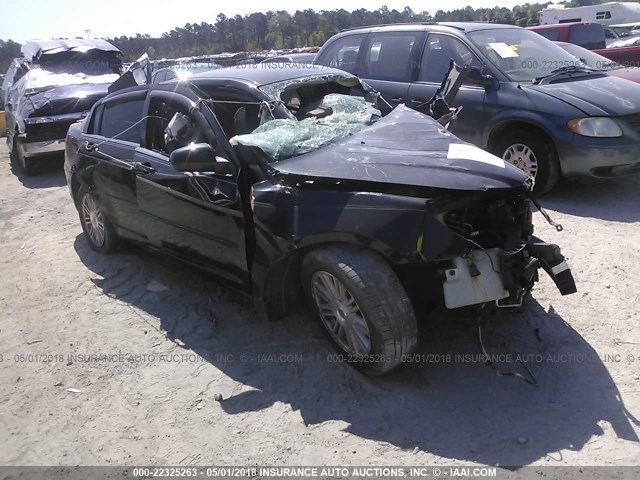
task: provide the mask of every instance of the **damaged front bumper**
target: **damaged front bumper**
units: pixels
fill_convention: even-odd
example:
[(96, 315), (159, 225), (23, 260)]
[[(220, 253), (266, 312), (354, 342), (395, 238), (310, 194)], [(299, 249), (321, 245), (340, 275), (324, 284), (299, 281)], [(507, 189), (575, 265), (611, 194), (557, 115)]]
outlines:
[(532, 237), (527, 247), (527, 249), (531, 256), (539, 261), (541, 266), (554, 282), (562, 295), (567, 295), (578, 292), (571, 271), (562, 254), (558, 245), (546, 243), (536, 237)]
[(446, 307), (450, 309), (490, 302), (495, 302), (498, 307), (516, 307), (521, 305), (525, 293), (531, 289), (538, 278), (538, 269), (542, 268), (552, 279), (562, 295), (574, 294), (577, 290), (570, 268), (557, 245), (547, 243), (535, 237), (531, 237), (524, 249), (516, 255), (510, 255), (498, 248), (473, 250), (463, 255), (452, 258), (449, 267), (444, 270), (443, 292)]
[(18, 146), (22, 151), (23, 156), (26, 158), (50, 154), (60, 153), (64, 151), (65, 142), (64, 138), (51, 140), (31, 142), (27, 140), (25, 133), (18, 136)]
[(65, 146), (65, 140), (68, 129), (74, 123), (85, 118), (88, 112), (79, 112), (75, 113), (56, 115), (45, 117), (31, 117), (25, 120), (25, 132), (18, 135), (18, 148), (20, 148), (24, 157), (27, 158), (55, 153), (60, 153), (64, 152)]

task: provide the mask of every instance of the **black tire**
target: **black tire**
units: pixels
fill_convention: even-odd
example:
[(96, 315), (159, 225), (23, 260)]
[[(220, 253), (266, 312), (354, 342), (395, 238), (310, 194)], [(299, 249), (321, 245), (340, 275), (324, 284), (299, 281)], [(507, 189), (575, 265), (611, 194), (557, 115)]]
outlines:
[(560, 171), (558, 157), (555, 149), (551, 141), (542, 134), (535, 131), (530, 131), (520, 128), (506, 131), (497, 143), (494, 150), (494, 154), (507, 162), (517, 166), (518, 158), (509, 155), (512, 147), (524, 146), (530, 149), (537, 162), (537, 170), (535, 177), (534, 193), (539, 196), (549, 192), (555, 185), (559, 179), (560, 175)]
[[(378, 375), (388, 372), (402, 362), (404, 357), (412, 352), (417, 342), (418, 331), (414, 310), (408, 295), (394, 272), (381, 256), (369, 251), (341, 246), (333, 246), (314, 250), (305, 256), (302, 266), (302, 275), (303, 287), (309, 303), (316, 310), (320, 322), (337, 350), (347, 362), (366, 373)], [(324, 301), (324, 315), (321, 306), (323, 293), (319, 293), (326, 285), (322, 281), (332, 278), (340, 282), (355, 303), (356, 313), (336, 307), (332, 312), (336, 327), (341, 322), (343, 332), (347, 323), (363, 325), (364, 320), (369, 336), (369, 350), (349, 347), (347, 339), (341, 341), (337, 332), (341, 327), (332, 330), (326, 317), (328, 309)]]
[[(105, 214), (96, 197), (84, 187), (80, 187), (77, 194), (77, 203), (81, 226), (87, 239), (89, 245), (94, 251), (106, 254), (115, 252), (121, 247), (121, 241)], [(103, 232), (100, 236), (100, 230)]]
[(37, 173), (39, 165), (38, 159), (33, 159), (25, 158), (18, 144), (17, 133), (13, 136), (12, 147), (10, 157), (13, 164), (19, 166), (23, 172), (27, 176), (31, 176)]

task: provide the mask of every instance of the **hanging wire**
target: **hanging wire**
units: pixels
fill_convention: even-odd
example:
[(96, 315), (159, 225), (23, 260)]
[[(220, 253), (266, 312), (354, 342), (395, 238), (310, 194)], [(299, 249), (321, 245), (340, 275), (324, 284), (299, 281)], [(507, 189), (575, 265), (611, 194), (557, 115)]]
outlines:
[(485, 363), (492, 368), (498, 377), (509, 376), (514, 376), (526, 382), (531, 385), (537, 385), (537, 380), (533, 374), (523, 361), (518, 358), (515, 361), (522, 366), (526, 372), (528, 376), (523, 375), (517, 372), (510, 371), (504, 372), (500, 371), (492, 360), (485, 347), (482, 336), (482, 326), (481, 315), (478, 314), (477, 324), (478, 342), (485, 359)]
[(129, 127), (101, 142), (93, 144), (91, 148), (88, 148), (89, 141), (85, 143), (85, 148), (90, 151), (98, 150), (100, 146), (111, 141), (111, 140), (116, 139), (123, 134), (127, 132), (141, 123), (147, 119), (151, 119), (168, 120), (164, 117), (156, 116), (152, 115), (148, 115), (143, 117), (138, 121), (129, 126)]
[(559, 232), (563, 231), (563, 226), (557, 222), (553, 221), (548, 213), (540, 204), (533, 194), (532, 191), (527, 189), (527, 194), (531, 201), (536, 207), (541, 214), (548, 223), (552, 226)]

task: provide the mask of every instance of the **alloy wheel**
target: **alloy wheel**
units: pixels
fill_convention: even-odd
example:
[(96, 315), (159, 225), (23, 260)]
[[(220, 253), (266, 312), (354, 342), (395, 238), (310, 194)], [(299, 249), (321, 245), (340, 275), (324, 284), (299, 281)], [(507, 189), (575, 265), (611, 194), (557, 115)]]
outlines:
[(87, 232), (92, 242), (98, 247), (102, 247), (105, 242), (105, 225), (102, 213), (94, 198), (88, 193), (83, 196), (82, 205), (83, 219), (86, 226)]
[(321, 319), (331, 336), (345, 352), (354, 355), (364, 355), (371, 352), (371, 343), (370, 332), (366, 320), (355, 299), (340, 280), (326, 271), (318, 271), (313, 274), (311, 279), (313, 296), (319, 311)]

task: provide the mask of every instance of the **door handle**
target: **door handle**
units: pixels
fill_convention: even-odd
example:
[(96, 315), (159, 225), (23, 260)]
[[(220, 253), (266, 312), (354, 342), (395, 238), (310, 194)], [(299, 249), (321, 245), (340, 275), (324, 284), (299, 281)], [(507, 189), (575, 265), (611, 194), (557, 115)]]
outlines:
[(143, 175), (155, 173), (156, 170), (147, 162), (143, 163), (138, 162), (134, 162), (133, 165), (133, 170), (136, 174), (141, 175)]
[(413, 98), (410, 100), (412, 104), (420, 104), (425, 103), (428, 101), (421, 99)]
[(93, 152), (97, 150), (99, 146), (97, 143), (87, 141), (83, 146), (89, 152)]
[(399, 103), (403, 102), (404, 98), (402, 97), (393, 97), (395, 98), (391, 98), (391, 101)]

